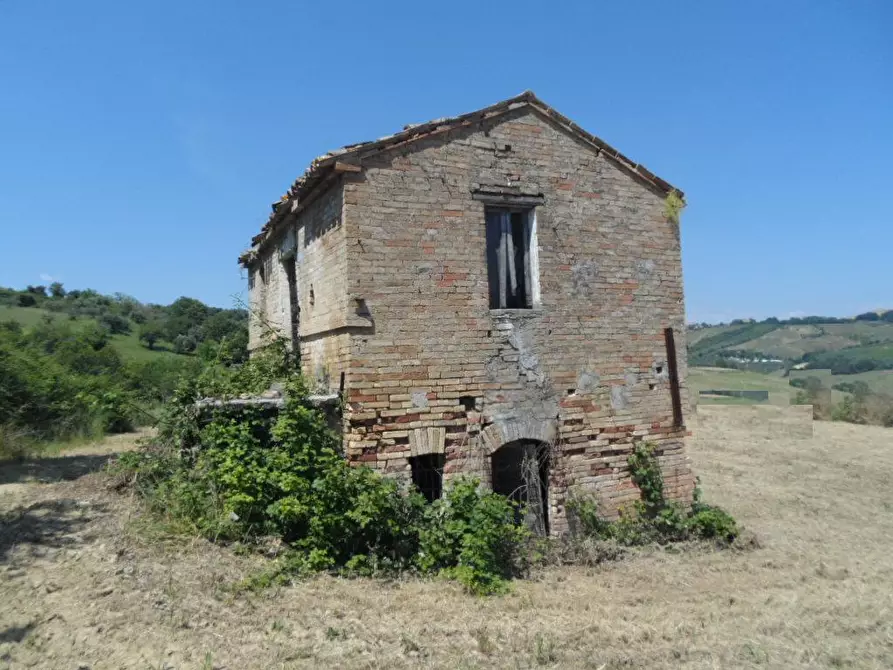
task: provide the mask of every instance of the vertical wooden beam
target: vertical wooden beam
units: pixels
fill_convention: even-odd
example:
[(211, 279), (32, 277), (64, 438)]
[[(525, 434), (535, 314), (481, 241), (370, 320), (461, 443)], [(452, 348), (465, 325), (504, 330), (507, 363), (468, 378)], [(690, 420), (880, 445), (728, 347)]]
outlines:
[(523, 239), (524, 243), (523, 252), (523, 266), (525, 298), (525, 307), (533, 307), (532, 288), (531, 249), (532, 227), (531, 220), (532, 214), (532, 210), (524, 213)]
[(672, 327), (664, 328), (667, 353), (668, 374), (669, 378), (673, 417), (673, 425), (678, 428), (683, 426), (683, 419), (677, 361), (674, 333)]

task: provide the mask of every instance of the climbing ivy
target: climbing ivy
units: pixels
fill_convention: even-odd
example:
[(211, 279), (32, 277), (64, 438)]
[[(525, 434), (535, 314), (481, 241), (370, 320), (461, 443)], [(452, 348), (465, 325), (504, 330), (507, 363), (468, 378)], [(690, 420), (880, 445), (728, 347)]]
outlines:
[(678, 503), (665, 500), (664, 484), (654, 445), (640, 441), (635, 445), (628, 459), (631, 479), (641, 491), (641, 500), (621, 511), (620, 518), (615, 521), (608, 521), (598, 514), (597, 502), (590, 498), (572, 498), (568, 504), (568, 510), (576, 521), (580, 532), (585, 536), (614, 541), (625, 546), (646, 544), (654, 542), (663, 544), (691, 539), (710, 539), (728, 544), (734, 541), (740, 532), (735, 519), (722, 509), (701, 502), (700, 486), (696, 487), (692, 506), (689, 510)]

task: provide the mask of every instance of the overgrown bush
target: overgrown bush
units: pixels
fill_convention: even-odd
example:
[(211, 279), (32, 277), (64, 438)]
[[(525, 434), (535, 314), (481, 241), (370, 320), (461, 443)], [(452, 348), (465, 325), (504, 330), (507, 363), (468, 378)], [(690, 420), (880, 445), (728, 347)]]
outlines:
[(705, 504), (701, 499), (700, 488), (696, 487), (693, 503), (689, 511), (679, 504), (665, 500), (663, 479), (652, 445), (643, 442), (636, 444), (628, 460), (632, 479), (641, 491), (641, 500), (628, 508), (621, 510), (620, 518), (614, 522), (600, 517), (597, 503), (589, 497), (572, 498), (568, 503), (568, 510), (574, 520), (578, 533), (588, 537), (613, 541), (625, 546), (659, 543), (676, 542), (691, 539), (706, 539), (728, 544), (734, 541), (740, 532), (736, 522), (728, 513), (717, 507)]
[(73, 329), (69, 326), (45, 322), (27, 332), (18, 326), (0, 326), (0, 418), (12, 434), (27, 435), (33, 442), (97, 436), (103, 433), (130, 430), (133, 422), (132, 398), (121, 384), (121, 362), (116, 351), (109, 345), (107, 333), (98, 328)]
[(405, 571), (444, 575), (461, 581), (473, 594), (499, 593), (524, 567), (521, 557), (527, 531), (516, 524), (517, 511), (512, 503), (499, 495), (479, 493), (476, 481), (454, 481), (443, 499), (429, 506), (420, 494), (363, 467), (348, 466), (322, 415), (307, 403), (305, 386), (294, 375), (286, 385), (286, 404), (274, 418), (261, 409), (233, 414), (225, 409), (200, 410), (195, 400), (211, 394), (218, 397), (265, 390), (273, 379), (281, 378), (293, 365), (283, 348), (274, 347), (237, 369), (217, 369), (185, 383), (175, 394), (163, 420), (160, 445), (121, 458), (116, 469), (136, 484), (152, 512), (165, 519), (172, 529), (198, 533), (212, 540), (250, 542), (273, 535), (284, 542), (289, 550), (258, 580), (259, 585), (322, 570), (364, 575)]

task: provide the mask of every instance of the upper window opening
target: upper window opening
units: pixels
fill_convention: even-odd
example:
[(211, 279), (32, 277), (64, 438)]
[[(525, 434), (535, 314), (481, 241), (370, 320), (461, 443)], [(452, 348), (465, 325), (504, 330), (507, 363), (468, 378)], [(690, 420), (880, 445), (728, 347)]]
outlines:
[(497, 208), (487, 207), (486, 214), (487, 257), (490, 309), (523, 309), (532, 307), (537, 303), (536, 294), (538, 285), (535, 220), (534, 209)]

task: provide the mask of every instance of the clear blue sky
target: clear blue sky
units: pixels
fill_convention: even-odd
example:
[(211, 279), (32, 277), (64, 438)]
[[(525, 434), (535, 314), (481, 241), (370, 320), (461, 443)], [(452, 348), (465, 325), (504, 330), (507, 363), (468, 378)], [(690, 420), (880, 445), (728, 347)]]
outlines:
[(246, 289), (235, 260), (279, 197), (313, 157), (340, 145), (388, 134), (408, 123), (473, 110), (527, 89), (686, 192), (689, 204), (682, 221), (688, 317), (697, 321), (805, 313), (844, 315), (893, 304), (893, 3), (888, 0), (724, 2), (326, 2), (0, 0), (0, 285), (19, 287), (56, 277), (71, 288), (91, 287), (164, 304), (184, 294), (224, 307)]

